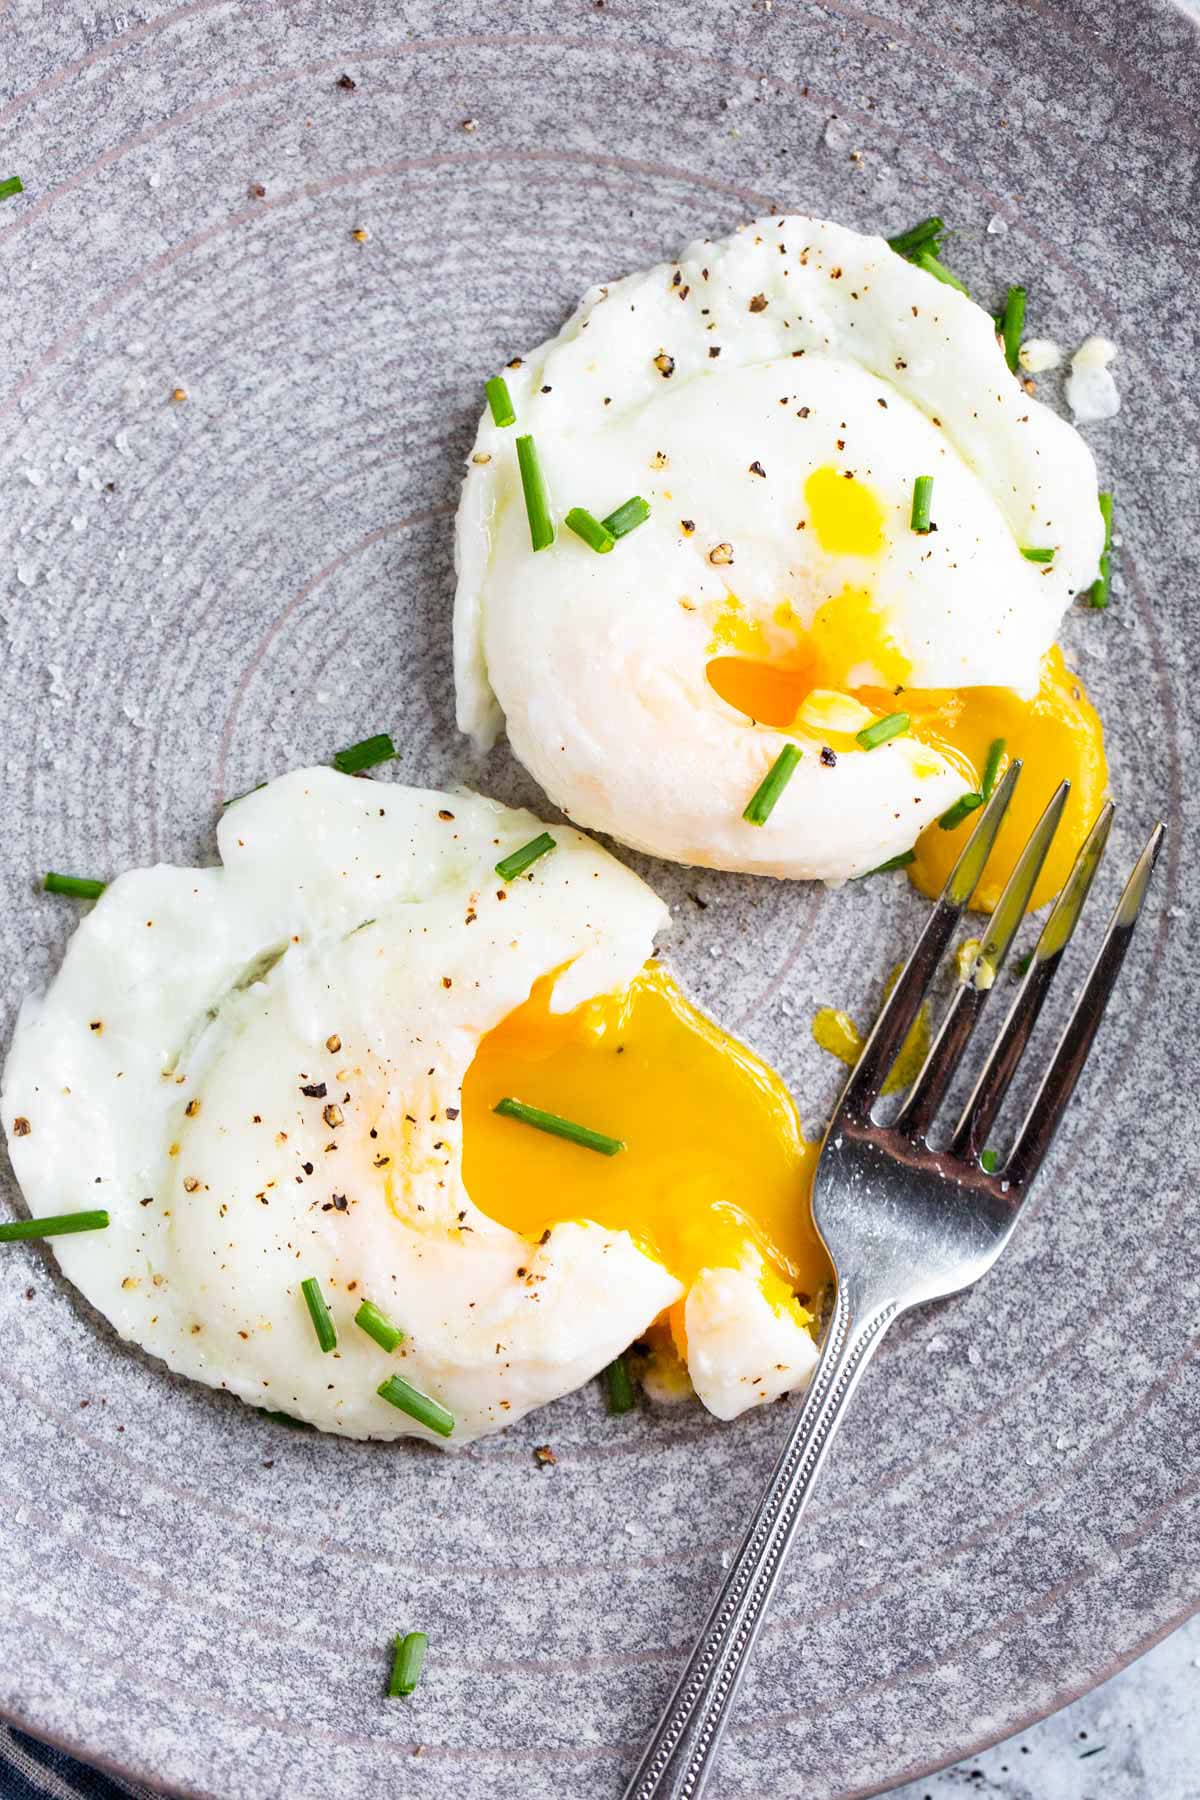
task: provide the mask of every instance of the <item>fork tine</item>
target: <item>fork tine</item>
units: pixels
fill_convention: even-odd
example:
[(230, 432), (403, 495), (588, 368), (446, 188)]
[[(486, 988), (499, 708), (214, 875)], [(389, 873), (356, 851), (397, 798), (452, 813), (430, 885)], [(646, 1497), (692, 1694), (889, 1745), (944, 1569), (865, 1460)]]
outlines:
[(868, 1113), (878, 1096), (888, 1071), (906, 1037), (955, 928), (981, 876), (1020, 773), (1021, 762), (1014, 760), (991, 796), (950, 874), (943, 890), (878, 1017), (840, 1098), (839, 1107), (861, 1116)]
[(1089, 975), (1020, 1131), (1003, 1175), (1014, 1187), (1026, 1185), (1038, 1169), (1075, 1088), (1120, 970), (1140, 914), (1165, 832), (1162, 822), (1156, 825), (1129, 878)]
[(969, 978), (959, 985), (894, 1126), (915, 1141), (923, 1137), (935, 1116), (1022, 921), (1070, 792), (1070, 783), (1064, 780), (1054, 793), (1015, 864), (989, 922)]
[(1098, 814), (1076, 858), (1070, 874), (1042, 930), (1029, 967), (962, 1114), (950, 1144), (951, 1154), (963, 1160), (977, 1160), (986, 1143), (987, 1136), (1014, 1074), (1085, 903), (1108, 842), (1114, 811), (1112, 803), (1108, 801)]

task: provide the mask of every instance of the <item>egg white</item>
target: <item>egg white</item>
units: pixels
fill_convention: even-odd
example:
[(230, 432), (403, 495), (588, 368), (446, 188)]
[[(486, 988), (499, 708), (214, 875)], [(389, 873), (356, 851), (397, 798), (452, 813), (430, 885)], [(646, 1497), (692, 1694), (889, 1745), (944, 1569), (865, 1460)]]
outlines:
[[(457, 1421), (449, 1448), (496, 1430), (593, 1376), (683, 1291), (625, 1232), (566, 1222), (536, 1247), (474, 1208), (461, 1180), (460, 1084), (481, 1037), (556, 969), (555, 1011), (624, 987), (643, 965), (667, 910), (643, 882), (571, 828), (555, 827), (556, 851), (506, 886), (492, 865), (540, 831), (539, 821), (474, 795), (433, 793), (311, 769), (289, 774), (226, 809), (218, 831), (222, 868), (147, 868), (118, 877), (79, 926), (49, 991), (24, 1003), (5, 1069), (0, 1103), (15, 1171), (33, 1215), (104, 1206), (112, 1217), (108, 1230), (51, 1240), (64, 1272), (119, 1331), (185, 1374), (336, 1433), (377, 1438), (430, 1434), (375, 1394), (391, 1372), (447, 1405)], [(321, 1355), (300, 1291), (305, 1277), (317, 1276), (337, 1327), (337, 1351)], [(378, 1304), (409, 1335), (390, 1357), (352, 1322), (362, 1298)], [(791, 1362), (799, 1385), (813, 1362), (812, 1342), (792, 1324)]]
[[(822, 723), (803, 718), (789, 734), (750, 721), (716, 694), (706, 678), (715, 613), (731, 594), (769, 636), (784, 599), (803, 625), (843, 585), (866, 587), (920, 687), (1006, 686), (1030, 696), (1069, 599), (1096, 575), (1103, 538), (1092, 455), (1074, 429), (1030, 397), (1008, 371), (990, 318), (968, 298), (897, 257), (881, 239), (799, 216), (759, 221), (725, 241), (693, 243), (680, 259), (590, 291), (560, 334), (504, 371), (518, 419), (513, 429), (482, 418), (457, 517), (455, 650), (459, 726), (486, 749), (504, 722), (513, 750), (570, 818), (673, 861), (796, 877), (848, 878), (903, 850), (966, 787), (960, 772), (910, 738), (822, 763)], [(578, 504), (601, 516), (636, 492), (651, 502), (651, 519), (600, 556), (564, 529), (552, 549), (532, 552), (512, 440), (517, 431), (533, 434), (557, 517)], [(876, 558), (827, 553), (799, 524), (808, 474), (830, 464), (867, 485), (883, 506), (885, 547)], [(765, 828), (743, 821), (743, 806), (789, 737), (806, 755)], [(909, 528), (915, 475), (933, 474), (936, 533), (920, 536)], [(1052, 564), (1028, 563), (1022, 547), (1054, 547)], [(853, 686), (879, 679), (869, 666), (853, 670)], [(720, 544), (731, 546), (732, 562), (709, 560)]]

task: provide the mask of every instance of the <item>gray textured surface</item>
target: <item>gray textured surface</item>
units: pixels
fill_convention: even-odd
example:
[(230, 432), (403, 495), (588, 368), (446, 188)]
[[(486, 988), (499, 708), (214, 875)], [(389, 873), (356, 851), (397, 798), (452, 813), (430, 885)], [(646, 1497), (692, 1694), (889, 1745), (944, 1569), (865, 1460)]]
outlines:
[[(448, 522), (485, 372), (552, 329), (583, 286), (765, 207), (800, 207), (891, 230), (936, 207), (961, 227), (954, 263), (984, 297), (1024, 276), (1037, 329), (1067, 341), (1103, 328), (1122, 345), (1123, 411), (1092, 438), (1122, 507), (1122, 572), (1111, 613), (1071, 619), (1066, 641), (1106, 715), (1121, 822), (1102, 901), (1154, 813), (1174, 825), (1158, 896), (1108, 1034), (1030, 1222), (996, 1275), (964, 1300), (904, 1323), (880, 1357), (836, 1454), (764, 1638), (716, 1791), (721, 1800), (865, 1794), (1007, 1733), (1097, 1681), (1196, 1605), (1197, 1240), (1184, 815), (1194, 736), (1195, 504), (1200, 468), (1194, 313), (1200, 59), (1194, 27), (1167, 6), (1099, 4), (734, 6), (278, 4), (204, 0), (110, 11), (20, 0), (6, 10), (2, 139), (29, 192), (0, 213), (8, 347), (0, 375), (0, 603), (7, 1004), (54, 967), (71, 913), (34, 892), (33, 872), (203, 855), (218, 797), (384, 726), (401, 740), (400, 779), (473, 780), (506, 798), (537, 799), (502, 753), (476, 770), (451, 728)], [(79, 1748), (188, 1791), (259, 1800), (285, 1793), (613, 1796), (772, 1452), (774, 1416), (722, 1427), (692, 1411), (610, 1422), (589, 1392), (457, 1460), (294, 1435), (172, 1377), (111, 1339), (33, 1248), (0, 1262), (4, 1456), (0, 1468), (0, 1710)], [(837, 1082), (806, 1036), (814, 1005), (860, 1004), (911, 934), (919, 908), (898, 882), (831, 895), (705, 875), (701, 913), (680, 871), (647, 869), (678, 914), (670, 954), (696, 994), (775, 1059), (816, 1121)], [(384, 1640), (417, 1621), (434, 1637), (426, 1682), (408, 1708), (379, 1702)], [(528, 1451), (548, 1438), (561, 1462), (542, 1475)]]
[(1013, 1738), (938, 1773), (892, 1791), (891, 1800), (954, 1800), (955, 1796), (988, 1794), (998, 1800), (1200, 1800), (1200, 1725), (1196, 1714), (1200, 1690), (1200, 1618), (1195, 1618), (1126, 1669), (1073, 1704)]

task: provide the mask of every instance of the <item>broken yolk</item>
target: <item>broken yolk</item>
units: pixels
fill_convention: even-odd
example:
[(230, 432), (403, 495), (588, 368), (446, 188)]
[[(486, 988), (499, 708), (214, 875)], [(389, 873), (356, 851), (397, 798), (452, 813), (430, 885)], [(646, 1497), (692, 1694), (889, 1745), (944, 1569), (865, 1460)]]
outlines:
[[(1030, 903), (1036, 909), (1060, 891), (1108, 788), (1101, 724), (1077, 677), (1067, 670), (1056, 647), (1043, 660), (1039, 692), (1027, 702), (1008, 689), (919, 690), (907, 687), (910, 666), (867, 587), (847, 585), (821, 605), (805, 629), (786, 600), (776, 609), (770, 626), (747, 615), (741, 601), (729, 594), (714, 621), (706, 673), (709, 683), (721, 698), (756, 723), (782, 730), (794, 729), (801, 707), (816, 689), (848, 694), (883, 716), (901, 709), (910, 715), (912, 735), (945, 757), (977, 791), (992, 742), (1005, 740), (1003, 767), (1020, 758), (1023, 771), (972, 904), (975, 910), (991, 912), (1023, 847), (1059, 781), (1069, 778), (1072, 790)], [(808, 513), (799, 526), (813, 533), (822, 550), (835, 555), (877, 556), (884, 547), (884, 513), (870, 489), (829, 465), (812, 472), (803, 489)], [(978, 817), (970, 813), (954, 830), (931, 824), (918, 841), (909, 875), (924, 894), (936, 897)], [(856, 753), (850, 742), (838, 746), (839, 752)]]
[[(990, 745), (1002, 738), (1006, 748), (1001, 770), (1019, 758), (1024, 766), (975, 896), (973, 910), (992, 911), (1027, 839), (1062, 778), (1070, 779), (1072, 789), (1031, 900), (1034, 909), (1052, 900), (1064, 885), (1075, 857), (1106, 796), (1108, 777), (1101, 723), (1078, 678), (1067, 669), (1056, 646), (1043, 659), (1039, 691), (1031, 702), (1004, 688), (975, 688), (958, 691), (907, 690), (899, 703), (889, 694), (888, 706), (902, 705), (911, 714), (913, 734), (945, 755), (977, 790)], [(909, 875), (923, 894), (937, 896), (978, 817), (974, 813), (951, 831), (932, 825), (920, 837)]]
[[(766, 661), (767, 647), (763, 628), (744, 618), (738, 602), (729, 601), (714, 625), (711, 649), (730, 647), (741, 653), (712, 657), (707, 666), (707, 680), (722, 699), (759, 723), (785, 729), (792, 724), (803, 701), (815, 688), (852, 692), (863, 680), (875, 679), (893, 686), (902, 685), (910, 667), (866, 589), (847, 586), (820, 606), (806, 632), (786, 602), (776, 610), (775, 625), (788, 630), (795, 645), (776, 660)], [(724, 623), (732, 617), (736, 630)], [(758, 631), (758, 640), (749, 638), (752, 631)]]
[[(688, 1002), (663, 968), (652, 960), (622, 994), (594, 998), (566, 1014), (549, 1010), (556, 974), (538, 980), (527, 999), (483, 1037), (463, 1082), (463, 1177), (473, 1202), (492, 1218), (536, 1242), (547, 1228), (569, 1219), (625, 1231), (687, 1287), (704, 1267), (738, 1267), (748, 1246), (765, 1257), (764, 1290), (776, 1305), (813, 1296), (829, 1277), (828, 1263), (810, 1219), (809, 1188), (817, 1151), (804, 1141), (795, 1105), (780, 1079), (748, 1049), (725, 1035)], [(623, 1140), (624, 1149), (610, 1158), (495, 1114), (492, 1108), (507, 1095)], [(682, 1323), (671, 1319), (678, 1340)]]
[[(776, 610), (773, 623), (789, 642), (782, 655), (772, 655), (764, 626), (746, 616), (740, 600), (730, 594), (714, 623), (707, 677), (721, 698), (759, 723), (786, 729), (806, 697), (815, 687), (845, 691), (870, 680), (895, 686), (904, 683), (910, 668), (867, 588), (849, 583), (820, 606), (806, 631), (786, 600)], [(871, 489), (850, 475), (826, 465), (811, 473), (804, 486), (806, 514), (797, 529), (811, 530), (822, 550), (834, 555), (877, 557), (885, 546), (883, 507)]]

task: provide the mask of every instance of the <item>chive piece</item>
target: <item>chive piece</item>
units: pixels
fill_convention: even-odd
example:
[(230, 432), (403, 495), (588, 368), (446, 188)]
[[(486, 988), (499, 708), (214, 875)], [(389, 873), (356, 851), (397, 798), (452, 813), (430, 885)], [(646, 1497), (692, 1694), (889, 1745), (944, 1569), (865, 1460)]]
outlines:
[(931, 529), (931, 501), (934, 479), (932, 475), (919, 475), (914, 482), (910, 524), (913, 531), (920, 534), (928, 534)]
[(398, 1375), (391, 1375), (376, 1389), (377, 1395), (441, 1436), (447, 1438), (453, 1433), (455, 1422), (453, 1415), (435, 1400), (419, 1391)]
[(855, 734), (856, 742), (866, 751), (872, 750), (895, 738), (908, 732), (910, 721), (909, 714), (902, 712), (897, 712), (875, 721)]
[(317, 1278), (311, 1277), (302, 1281), (301, 1288), (321, 1351), (326, 1354), (336, 1348), (337, 1336), (335, 1327), (321, 1291)]
[(998, 1165), (999, 1159), (998, 1151), (986, 1148), (980, 1153), (980, 1164), (984, 1172), (990, 1174), (994, 1173)]
[(927, 247), (935, 251), (940, 247), (940, 237), (945, 228), (943, 220), (935, 215), (919, 222), (909, 229), (886, 240), (890, 248), (897, 254), (907, 259), (913, 252)]
[(286, 1427), (298, 1430), (306, 1430), (314, 1429), (305, 1421), (285, 1412), (260, 1408), (256, 1409), (262, 1416), (273, 1422)]
[(0, 1225), (0, 1242), (24, 1241), (108, 1228), (110, 1221), (107, 1210), (88, 1210), (65, 1215), (49, 1215), (14, 1221)]
[(565, 524), (594, 551), (601, 554), (612, 552), (616, 539), (612, 532), (584, 508), (574, 507), (565, 514)]
[(369, 1300), (363, 1300), (355, 1315), (355, 1323), (389, 1354), (404, 1340), (406, 1333), (394, 1324), (384, 1313)]
[(1033, 961), (1033, 952), (1028, 952), (1017, 958), (1013, 966), (1013, 975), (1018, 978), (1023, 977), (1027, 972)]
[(244, 791), (235, 796), (225, 799), (222, 803), (224, 808), (230, 807), (255, 792), (260, 791), (268, 785), (266, 780), (257, 784), (252, 788)]
[(0, 181), (0, 201), (10, 198), (24, 191), (23, 182), (19, 176), (13, 176)]
[(937, 822), (941, 829), (948, 831), (954, 829), (974, 811), (983, 805), (983, 795), (979, 792), (969, 792), (959, 797), (939, 818)]
[(630, 1411), (634, 1405), (634, 1395), (625, 1354), (623, 1352), (607, 1366), (603, 1373), (607, 1399), (607, 1407), (610, 1414), (617, 1415)]
[(105, 890), (107, 883), (96, 879), (70, 876), (48, 871), (44, 876), (43, 887), (46, 892), (71, 897), (87, 899), (97, 899)]
[(506, 882), (510, 882), (522, 874), (544, 855), (556, 847), (556, 840), (547, 832), (543, 832), (494, 865), (496, 874)]
[(515, 421), (516, 416), (505, 379), (501, 376), (494, 376), (485, 383), (485, 390), (493, 422), (498, 427), (511, 426)]
[(920, 248), (908, 259), (913, 265), (934, 276), (937, 280), (969, 297), (967, 288), (932, 252), (925, 248)]
[(623, 537), (647, 520), (650, 515), (650, 507), (647, 501), (639, 495), (635, 495), (623, 503), (603, 519), (602, 523), (615, 539)]
[(1108, 606), (1111, 567), (1111, 554), (1113, 519), (1113, 494), (1108, 491), (1103, 491), (1098, 495), (1100, 511), (1105, 524), (1105, 538), (1099, 566), (1099, 574), (1089, 591), (1090, 605), (1096, 609), (1104, 609)]
[(1022, 547), (1021, 552), (1022, 557), (1032, 563), (1041, 564), (1049, 564), (1053, 562), (1055, 551), (1053, 547)]
[(415, 1689), (420, 1677), (426, 1654), (428, 1638), (424, 1632), (411, 1632), (405, 1635), (397, 1634), (394, 1645), (394, 1657), (388, 1688), (388, 1697), (408, 1697)]
[(765, 824), (802, 758), (803, 753), (795, 743), (787, 743), (780, 752), (744, 810), (743, 819), (759, 827)]
[(332, 759), (333, 766), (342, 773), (353, 774), (394, 758), (397, 752), (390, 734), (383, 733), (375, 735), (336, 752)]
[(610, 1157), (626, 1148), (623, 1141), (532, 1106), (512, 1097), (504, 1097), (492, 1108), (496, 1114), (527, 1124), (550, 1135), (557, 1136)]
[(550, 513), (548, 495), (535, 444), (531, 434), (517, 437), (516, 443), (519, 466), (530, 531), (531, 545), (535, 552), (551, 546), (555, 540), (555, 527)]
[(907, 867), (915, 861), (915, 851), (910, 849), (893, 857), (865, 872), (859, 879), (864, 879), (880, 874)]
[(1001, 316), (1000, 333), (1003, 339), (1006, 361), (1010, 371), (1016, 373), (1018, 366), (1018, 357), (1024, 329), (1026, 309), (1026, 289), (1021, 286), (1009, 286), (1004, 309)]
[(979, 792), (982, 800), (986, 802), (992, 794), (1000, 771), (1000, 767), (1006, 748), (1006, 739), (998, 738), (990, 743), (984, 765)]

